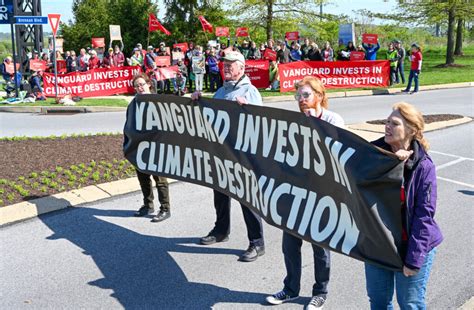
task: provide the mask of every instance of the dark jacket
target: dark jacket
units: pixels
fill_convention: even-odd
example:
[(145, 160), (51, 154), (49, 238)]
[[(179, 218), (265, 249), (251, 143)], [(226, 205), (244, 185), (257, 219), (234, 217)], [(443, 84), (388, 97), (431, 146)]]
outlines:
[(288, 48), (286, 48), (283, 50), (281, 49), (277, 51), (277, 61), (280, 63), (289, 63), (290, 61), (290, 52)]
[(309, 60), (314, 61), (321, 61), (323, 60), (321, 55), (319, 49), (317, 49), (311, 48), (308, 52), (307, 56)]
[[(435, 166), (430, 157), (418, 141), (414, 140), (412, 144), (413, 155), (405, 162), (404, 177), (404, 185), (406, 196), (406, 229), (408, 236), (406, 254), (404, 259), (404, 263), (408, 268), (417, 269), (421, 268), (428, 253), (442, 242), (443, 238), (441, 231), (434, 219), (436, 207), (437, 193), (436, 171)], [(384, 137), (371, 143), (391, 152), (390, 146), (384, 141)]]

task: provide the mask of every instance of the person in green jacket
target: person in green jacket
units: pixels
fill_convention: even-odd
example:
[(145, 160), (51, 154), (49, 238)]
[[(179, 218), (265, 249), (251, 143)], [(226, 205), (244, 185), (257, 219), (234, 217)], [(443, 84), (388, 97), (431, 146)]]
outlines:
[(390, 61), (390, 85), (391, 87), (396, 79), (397, 67), (398, 56), (398, 52), (394, 47), (393, 43), (389, 43), (388, 48), (387, 54), (386, 55), (386, 59)]

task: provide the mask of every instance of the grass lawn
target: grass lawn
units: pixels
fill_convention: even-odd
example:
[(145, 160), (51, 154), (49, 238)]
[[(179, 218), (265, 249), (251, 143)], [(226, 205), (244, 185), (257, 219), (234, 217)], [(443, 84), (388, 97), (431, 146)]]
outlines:
[[(458, 67), (439, 68), (437, 66), (445, 63), (446, 51), (446, 47), (427, 47), (423, 52), (423, 59), (422, 72), (419, 79), (421, 86), (426, 85), (430, 85), (465, 82), (470, 82), (474, 81), (474, 44), (463, 46), (464, 56), (459, 56), (455, 57), (455, 65), (462, 65)], [(86, 98), (76, 104), (79, 106), (99, 106), (126, 107), (130, 101), (124, 99), (94, 98)], [(55, 106), (54, 99), (50, 98), (45, 101), (36, 102), (32, 104), (17, 104), (17, 106)], [(260, 90), (262, 97), (268, 97), (286, 95), (294, 95), (294, 92), (281, 93), (278, 91), (272, 91)], [(329, 89), (328, 92), (355, 91), (359, 90), (374, 89), (372, 88), (353, 88), (351, 89)], [(406, 80), (408, 80), (410, 65), (408, 58), (405, 59), (405, 74)], [(385, 59), (386, 49), (381, 49), (378, 53), (378, 59)], [(403, 87), (402, 83), (392, 87)]]

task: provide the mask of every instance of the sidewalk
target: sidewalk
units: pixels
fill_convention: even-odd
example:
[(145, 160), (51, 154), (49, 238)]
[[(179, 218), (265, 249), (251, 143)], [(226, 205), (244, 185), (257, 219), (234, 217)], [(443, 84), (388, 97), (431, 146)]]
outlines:
[[(102, 112), (115, 112), (126, 111), (125, 107), (85, 106), (76, 106), (27, 106), (5, 105), (0, 105), (0, 112), (23, 113), (40, 113), (45, 114), (53, 112), (87, 113)], [(400, 87), (396, 88), (365, 90), (344, 91), (327, 93), (329, 98), (337, 98), (362, 96), (385, 95), (399, 93), (406, 87)], [(474, 87), (474, 82), (463, 82), (461, 83), (457, 83), (421, 86), (420, 87), (420, 91), (438, 90), (443, 89), (459, 88)], [(282, 95), (280, 96), (275, 96), (263, 97), (263, 103), (283, 102), (288, 101), (294, 101), (294, 95)], [(113, 96), (107, 96), (93, 97), (99, 99), (118, 99), (131, 100), (134, 96), (122, 95), (117, 95)], [(204, 96), (212, 96), (212, 93), (203, 93)], [(191, 95), (186, 93), (185, 97), (189, 97)]]

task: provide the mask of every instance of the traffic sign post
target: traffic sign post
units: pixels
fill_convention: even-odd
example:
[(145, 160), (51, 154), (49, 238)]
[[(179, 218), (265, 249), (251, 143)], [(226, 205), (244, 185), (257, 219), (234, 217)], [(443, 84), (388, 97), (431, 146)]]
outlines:
[(60, 16), (62, 15), (58, 14), (48, 14), (49, 23), (50, 23), (53, 33), (53, 63), (54, 67), (55, 83), (55, 96), (57, 99), (58, 95), (57, 72), (56, 49), (56, 35), (59, 24)]

